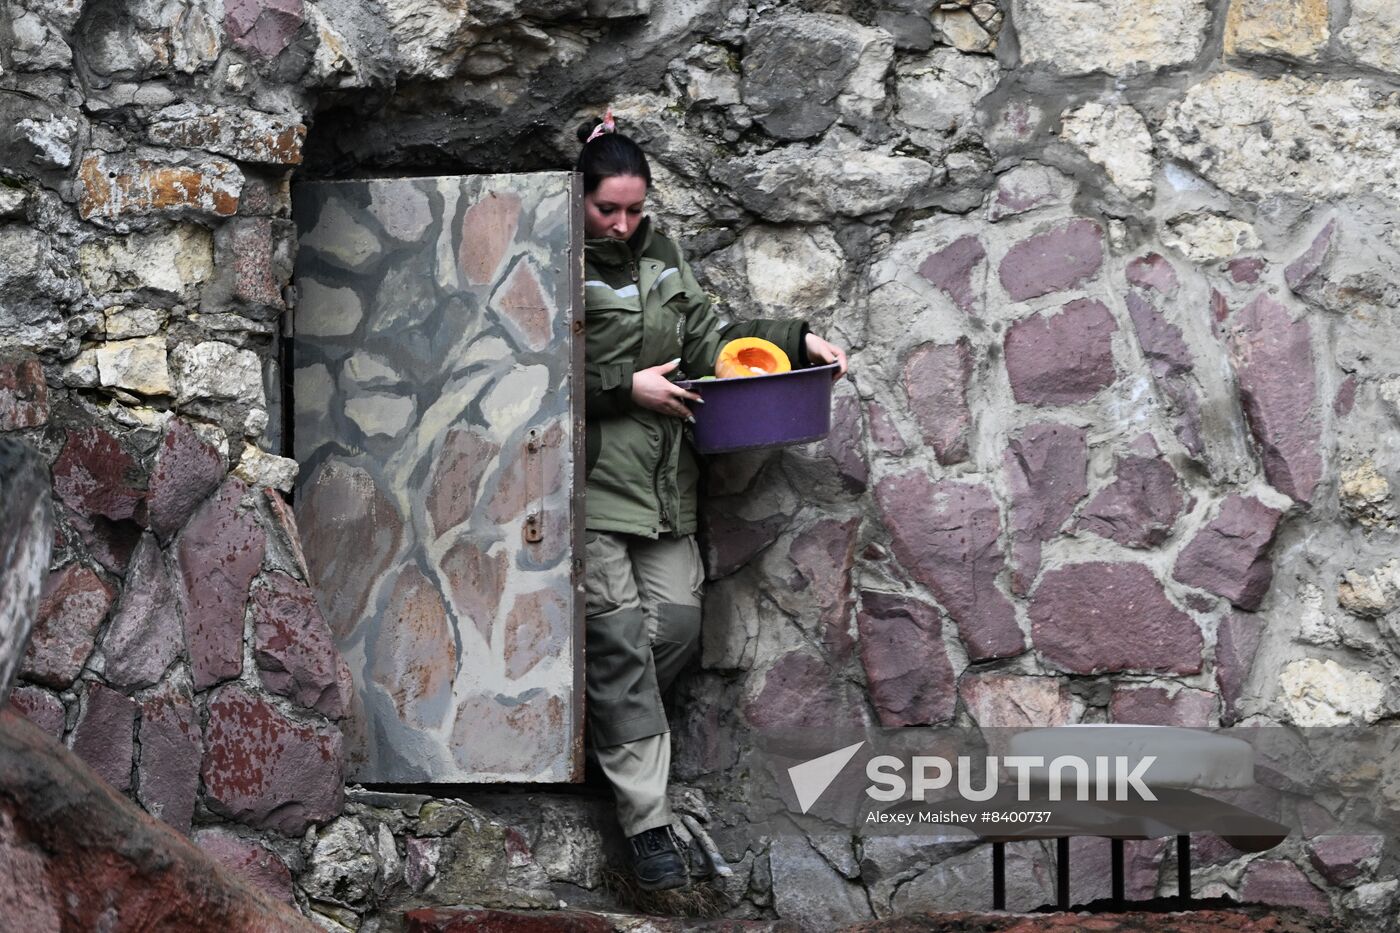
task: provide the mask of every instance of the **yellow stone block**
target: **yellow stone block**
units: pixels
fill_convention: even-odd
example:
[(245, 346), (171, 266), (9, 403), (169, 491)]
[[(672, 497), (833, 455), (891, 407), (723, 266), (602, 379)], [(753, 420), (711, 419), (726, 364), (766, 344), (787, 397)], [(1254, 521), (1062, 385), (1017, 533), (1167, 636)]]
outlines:
[(1227, 18), (1225, 38), (1225, 52), (1227, 56), (1276, 54), (1302, 60), (1314, 60), (1327, 45), (1329, 34), (1327, 0), (1233, 0)]

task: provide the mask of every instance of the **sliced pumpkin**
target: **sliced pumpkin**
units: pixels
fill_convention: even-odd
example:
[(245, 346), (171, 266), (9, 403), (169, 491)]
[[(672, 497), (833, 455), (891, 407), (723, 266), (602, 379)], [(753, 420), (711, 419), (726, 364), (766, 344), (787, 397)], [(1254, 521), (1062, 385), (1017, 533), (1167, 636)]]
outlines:
[(747, 337), (730, 341), (721, 348), (715, 364), (715, 376), (722, 379), (789, 372), (792, 364), (782, 349), (775, 344), (762, 338)]

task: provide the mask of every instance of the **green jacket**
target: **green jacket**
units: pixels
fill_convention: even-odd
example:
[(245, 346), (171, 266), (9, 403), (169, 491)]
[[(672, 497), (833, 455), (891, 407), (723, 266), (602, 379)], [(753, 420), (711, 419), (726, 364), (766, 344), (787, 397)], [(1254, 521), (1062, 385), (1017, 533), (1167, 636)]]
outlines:
[(730, 340), (748, 336), (762, 337), (779, 345), (796, 366), (808, 363), (803, 343), (807, 325), (801, 320), (722, 321), (673, 240), (653, 229), (646, 217), (630, 240), (589, 238), (585, 248), (587, 482), (586, 487), (586, 529), (656, 537), (663, 533), (688, 534), (696, 532), (699, 466), (683, 420), (636, 406), (631, 397), (633, 372), (681, 358), (678, 379), (711, 375), (720, 348)]

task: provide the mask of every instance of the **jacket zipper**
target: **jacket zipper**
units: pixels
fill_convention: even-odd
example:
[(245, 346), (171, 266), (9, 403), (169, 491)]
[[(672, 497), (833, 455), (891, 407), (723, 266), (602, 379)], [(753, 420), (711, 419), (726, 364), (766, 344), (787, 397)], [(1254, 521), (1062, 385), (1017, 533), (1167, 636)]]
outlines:
[(657, 499), (658, 511), (662, 529), (671, 530), (670, 522), (666, 506), (666, 499), (665, 492), (662, 487), (662, 473), (669, 463), (669, 459), (666, 442), (667, 437), (664, 428), (660, 441), (656, 466), (653, 471), (653, 489)]
[[(653, 473), (653, 489), (657, 498), (659, 516), (662, 529), (669, 530), (674, 530), (666, 505), (662, 488), (661, 475), (664, 468), (668, 467), (670, 458), (666, 456), (666, 437), (663, 433), (661, 445), (661, 454), (658, 458), (657, 466)], [(633, 283), (639, 283), (640, 279), (638, 265), (634, 257), (628, 264), (631, 278)], [(644, 310), (645, 303), (641, 302)]]

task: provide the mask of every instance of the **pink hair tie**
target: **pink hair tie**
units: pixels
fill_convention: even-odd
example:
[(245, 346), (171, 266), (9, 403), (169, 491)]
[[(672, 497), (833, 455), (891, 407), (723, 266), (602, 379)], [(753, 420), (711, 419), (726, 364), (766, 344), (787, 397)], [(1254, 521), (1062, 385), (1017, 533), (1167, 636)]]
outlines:
[(590, 143), (605, 133), (614, 133), (616, 128), (614, 118), (610, 107), (608, 107), (601, 123), (595, 127), (585, 142), (585, 144)]

